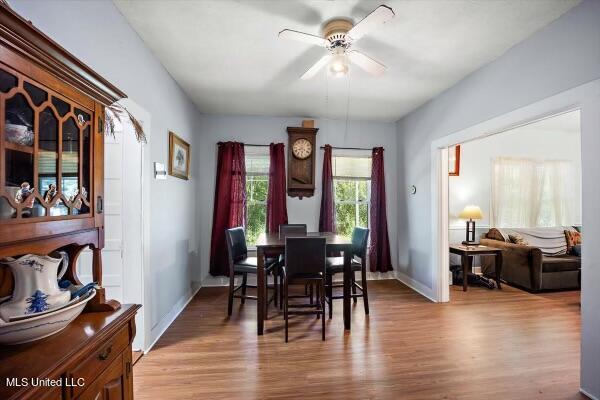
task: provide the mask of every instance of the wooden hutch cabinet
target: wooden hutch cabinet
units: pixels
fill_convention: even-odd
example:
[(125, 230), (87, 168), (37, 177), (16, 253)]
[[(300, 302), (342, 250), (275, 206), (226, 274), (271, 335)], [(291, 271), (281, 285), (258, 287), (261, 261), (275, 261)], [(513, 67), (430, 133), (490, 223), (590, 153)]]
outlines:
[[(135, 315), (139, 305), (122, 305), (115, 301), (107, 299), (102, 284), (102, 249), (104, 245), (104, 206), (103, 177), (105, 107), (127, 96), (117, 88), (104, 79), (0, 1), (0, 259), (31, 253), (46, 254), (62, 249), (69, 254), (69, 267), (65, 277), (75, 284), (81, 284), (76, 272), (77, 258), (88, 247), (93, 253), (92, 279), (99, 284), (97, 295), (87, 305), (84, 313), (62, 331), (40, 341), (12, 346), (0, 346), (0, 398), (5, 399), (108, 399), (133, 397), (132, 382), (131, 343), (135, 334)], [(61, 379), (60, 386), (7, 386), (6, 378), (47, 379)], [(9, 268), (0, 267), (0, 297), (11, 295), (14, 283)], [(70, 379), (84, 378), (84, 386), (69, 386)]]

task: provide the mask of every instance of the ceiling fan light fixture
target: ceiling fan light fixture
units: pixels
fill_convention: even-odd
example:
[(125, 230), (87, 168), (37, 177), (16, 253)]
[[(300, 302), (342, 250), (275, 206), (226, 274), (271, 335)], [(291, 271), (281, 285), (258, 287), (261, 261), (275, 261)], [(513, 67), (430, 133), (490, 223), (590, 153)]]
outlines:
[(324, 47), (329, 53), (321, 58), (300, 77), (303, 80), (308, 80), (315, 76), (321, 69), (326, 67), (329, 76), (338, 77), (345, 77), (349, 72), (350, 62), (374, 76), (378, 76), (384, 73), (386, 66), (359, 51), (352, 49), (354, 43), (372, 31), (391, 20), (395, 15), (393, 9), (385, 5), (381, 5), (356, 24), (346, 18), (338, 18), (328, 21), (323, 29), (323, 37), (318, 36), (289, 29), (285, 29), (279, 32), (279, 38), (294, 40)]
[(336, 77), (342, 77), (348, 74), (349, 68), (347, 57), (344, 55), (334, 55), (329, 65), (328, 69), (331, 76)]

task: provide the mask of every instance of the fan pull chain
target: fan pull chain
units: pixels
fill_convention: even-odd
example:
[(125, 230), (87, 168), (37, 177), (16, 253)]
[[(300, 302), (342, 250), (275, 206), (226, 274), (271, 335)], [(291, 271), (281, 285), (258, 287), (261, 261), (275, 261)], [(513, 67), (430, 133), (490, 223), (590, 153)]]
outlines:
[(347, 135), (348, 135), (349, 115), (350, 95), (350, 87), (351, 89), (350, 82), (350, 78), (351, 74), (347, 74), (348, 83), (347, 86), (347, 95), (346, 114), (345, 129), (345, 133), (344, 137), (346, 142), (348, 139)]

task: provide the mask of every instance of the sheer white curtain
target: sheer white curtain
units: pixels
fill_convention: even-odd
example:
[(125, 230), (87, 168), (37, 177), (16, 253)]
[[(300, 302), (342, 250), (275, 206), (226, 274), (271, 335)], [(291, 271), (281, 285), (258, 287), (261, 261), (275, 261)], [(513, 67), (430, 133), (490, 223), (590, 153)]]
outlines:
[(503, 158), (494, 158), (492, 167), (491, 220), (494, 227), (535, 227), (573, 225), (575, 203), (573, 167), (571, 161), (553, 160), (538, 160), (519, 158)]

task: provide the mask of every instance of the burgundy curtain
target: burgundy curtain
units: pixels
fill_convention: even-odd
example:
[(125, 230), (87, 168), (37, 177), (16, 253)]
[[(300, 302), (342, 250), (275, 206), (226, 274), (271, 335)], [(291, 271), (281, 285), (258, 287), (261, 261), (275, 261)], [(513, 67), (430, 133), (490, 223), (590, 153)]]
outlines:
[(334, 188), (332, 170), (332, 147), (329, 145), (324, 145), (324, 154), (322, 178), (322, 192), (319, 223), (319, 232), (335, 232), (335, 221), (334, 198)]
[(381, 146), (373, 149), (372, 154), (371, 200), (370, 213), (371, 239), (369, 251), (370, 255), (370, 270), (373, 272), (386, 272), (392, 270), (387, 224), (386, 205), (385, 183), (384, 160), (384, 150)]
[(279, 224), (288, 224), (287, 207), (286, 182), (284, 144), (280, 143), (275, 144), (271, 142), (270, 147), (270, 154), (269, 177), (267, 203), (267, 213), (266, 218), (267, 232), (272, 233), (277, 233), (279, 229)]
[(246, 196), (245, 183), (246, 176), (245, 169), (244, 144), (237, 142), (218, 142), (218, 155), (212, 231), (211, 241), (210, 274), (214, 276), (229, 276), (226, 238), (225, 233), (226, 229), (245, 225)]

